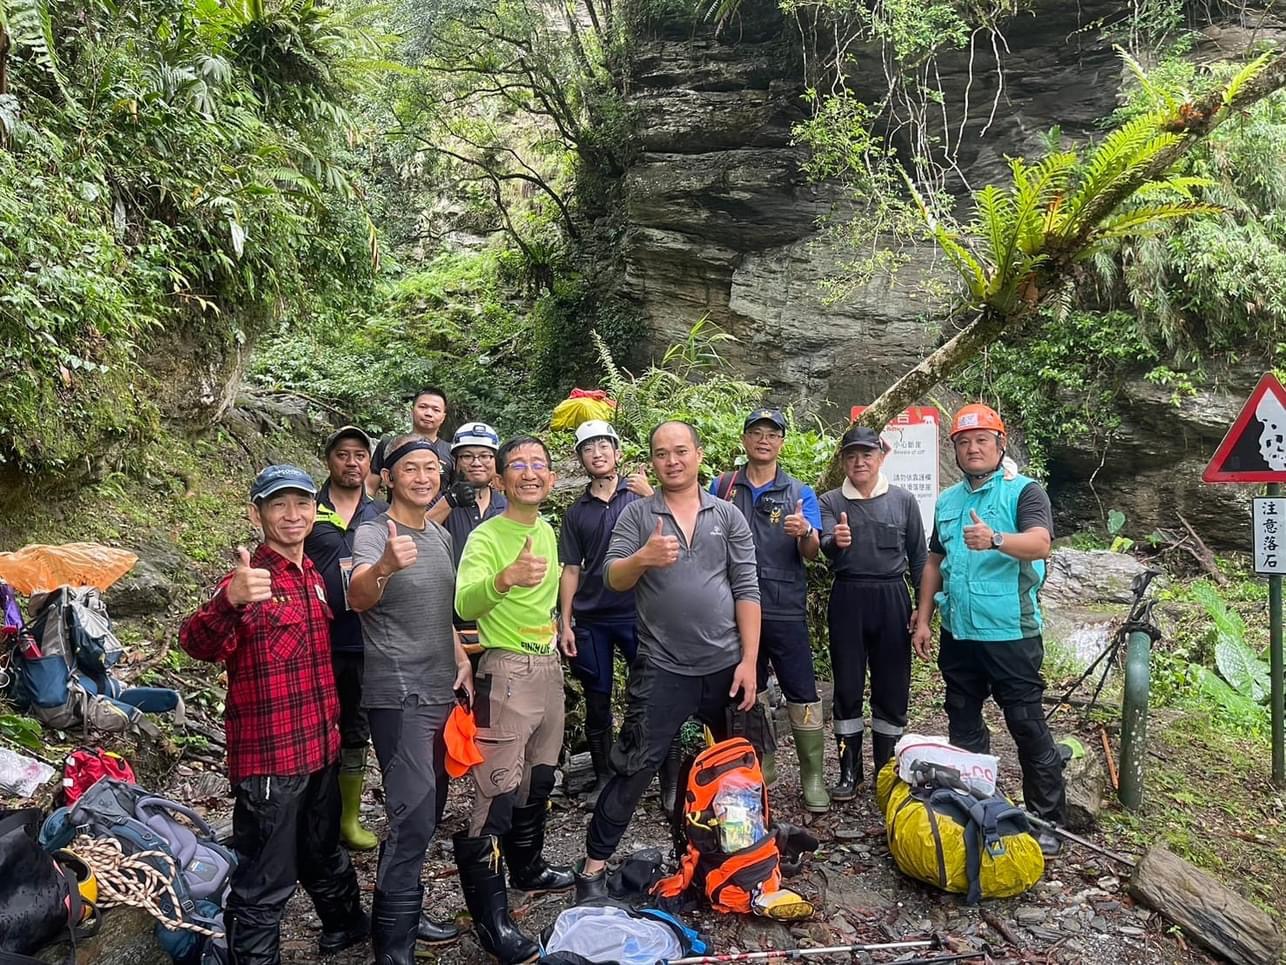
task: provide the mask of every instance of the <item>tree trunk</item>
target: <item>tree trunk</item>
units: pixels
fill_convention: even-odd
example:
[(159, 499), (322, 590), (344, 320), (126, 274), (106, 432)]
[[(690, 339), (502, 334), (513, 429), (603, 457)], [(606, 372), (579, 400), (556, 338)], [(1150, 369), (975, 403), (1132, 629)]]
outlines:
[[(1206, 136), (1231, 116), (1242, 111), (1286, 85), (1286, 53), (1279, 54), (1226, 102), (1224, 89), (1216, 90), (1181, 108), (1173, 121), (1162, 128), (1182, 136), (1173, 146), (1161, 152), (1133, 178), (1122, 180), (1113, 190), (1104, 192), (1088, 205), (1079, 230), (1074, 236), (1048, 245), (1049, 263), (1030, 278), (1026, 290), (1033, 294), (1010, 313), (1000, 313), (981, 305), (966, 306), (959, 315), (976, 314), (960, 331), (890, 387), (855, 422), (880, 431), (898, 412), (922, 399), (924, 393), (971, 360), (981, 349), (1004, 336), (1017, 334), (1051, 297), (1071, 283), (1074, 266), (1086, 247), (1096, 226), (1131, 196), (1141, 186), (1162, 176)], [(823, 490), (836, 487), (841, 479), (842, 469), (837, 452), (819, 482)]]
[(4, 29), (0, 26), (0, 95), (8, 94), (8, 56), (11, 46), (10, 37)]

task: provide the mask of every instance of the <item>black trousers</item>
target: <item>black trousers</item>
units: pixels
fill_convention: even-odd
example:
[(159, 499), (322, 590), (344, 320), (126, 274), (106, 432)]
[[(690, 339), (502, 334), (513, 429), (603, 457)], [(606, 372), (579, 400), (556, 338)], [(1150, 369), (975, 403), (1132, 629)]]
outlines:
[(910, 595), (904, 580), (868, 581), (837, 577), (833, 585), (828, 606), (829, 645), (834, 681), (833, 727), (838, 736), (850, 736), (864, 731), (864, 691), (869, 667), (872, 719), (872, 731), (889, 735), (901, 735), (907, 723), (912, 652), (908, 625), (910, 618)]
[(343, 930), (361, 914), (357, 879), (347, 851), (340, 845), (339, 830), (341, 810), (337, 763), (310, 774), (294, 776), (254, 776), (234, 785), (233, 846), (239, 861), (232, 874), (225, 914), (232, 960), (237, 965), (275, 965), (279, 960), (280, 920), (298, 882), (311, 897), (324, 930)]
[(364, 653), (355, 651), (332, 651), (332, 664), (340, 707), (339, 724), (342, 748), (366, 750), (370, 737), (370, 732), (367, 714), (361, 705)]
[(627, 692), (628, 706), (619, 736), (610, 753), (614, 773), (601, 792), (587, 830), (586, 848), (589, 858), (604, 860), (612, 855), (626, 831), (635, 810), (687, 718), (694, 716), (708, 726), (717, 741), (726, 737), (730, 689), (735, 667), (700, 676), (685, 676), (657, 668), (643, 655), (632, 665)]
[(1046, 685), (1040, 671), (1043, 660), (1043, 642), (1040, 636), (1001, 642), (982, 642), (955, 639), (944, 627), (941, 634), (938, 664), (946, 686), (946, 704), (950, 742), (967, 750), (983, 753), (990, 752), (990, 733), (982, 714), (983, 703), (991, 695), (1003, 711), (1008, 729), (1015, 742), (1023, 777), (1024, 802), (1029, 810), (1048, 821), (1062, 822), (1066, 806), (1061, 757), (1044, 718), (1041, 700)]
[(445, 804), (447, 783), (438, 781), (436, 756), (443, 743), (443, 729), (452, 704), (424, 704), (415, 694), (404, 699), (400, 708), (372, 708), (368, 711), (376, 755), (380, 765), (388, 824), (388, 836), (381, 846), (375, 888), (389, 895), (413, 891), (418, 887), (424, 859), (440, 816), (439, 796)]
[(770, 663), (786, 700), (791, 703), (802, 704), (812, 703), (818, 700), (814, 667), (806, 618), (795, 619), (763, 619), (761, 625), (760, 648), (758, 654), (757, 670), (758, 676), (757, 685), (761, 690), (767, 685), (768, 669)]

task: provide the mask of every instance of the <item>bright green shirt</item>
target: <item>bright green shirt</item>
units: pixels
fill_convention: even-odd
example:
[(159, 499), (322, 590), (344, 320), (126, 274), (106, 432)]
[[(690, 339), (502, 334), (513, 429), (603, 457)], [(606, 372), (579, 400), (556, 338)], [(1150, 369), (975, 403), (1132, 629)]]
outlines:
[[(553, 651), (557, 634), (555, 617), (560, 571), (554, 530), (545, 520), (539, 519), (529, 527), (500, 514), (484, 521), (474, 529), (466, 542), (457, 575), (455, 607), (461, 619), (477, 621), (481, 646), (518, 652), (545, 654)], [(532, 538), (532, 553), (549, 562), (545, 578), (538, 587), (514, 587), (503, 595), (494, 588), (496, 576), (519, 556), (528, 537)]]

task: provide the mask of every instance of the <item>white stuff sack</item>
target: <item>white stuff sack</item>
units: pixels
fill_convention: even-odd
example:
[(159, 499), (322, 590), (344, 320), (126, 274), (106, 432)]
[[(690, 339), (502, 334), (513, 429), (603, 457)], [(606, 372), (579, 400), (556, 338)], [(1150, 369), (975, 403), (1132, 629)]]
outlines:
[(650, 965), (683, 957), (684, 951), (673, 929), (658, 920), (632, 916), (625, 909), (609, 906), (575, 906), (560, 913), (553, 927), (545, 949), (547, 956), (559, 952), (572, 952), (591, 962), (616, 962), (622, 965)]
[(917, 764), (937, 765), (958, 771), (963, 782), (973, 790), (986, 798), (995, 795), (998, 774), (999, 758), (994, 755), (969, 752), (950, 744), (946, 737), (904, 734), (897, 743), (895, 749), (899, 778), (909, 784), (915, 784), (914, 775)]

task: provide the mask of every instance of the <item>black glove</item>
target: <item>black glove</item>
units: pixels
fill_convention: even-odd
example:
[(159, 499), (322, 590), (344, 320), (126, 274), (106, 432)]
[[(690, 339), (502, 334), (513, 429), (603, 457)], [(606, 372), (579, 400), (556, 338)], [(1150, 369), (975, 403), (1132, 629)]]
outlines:
[(460, 481), (450, 486), (445, 495), (445, 499), (449, 506), (454, 508), (463, 507), (471, 507), (477, 504), (477, 494), (472, 485), (464, 481)]

